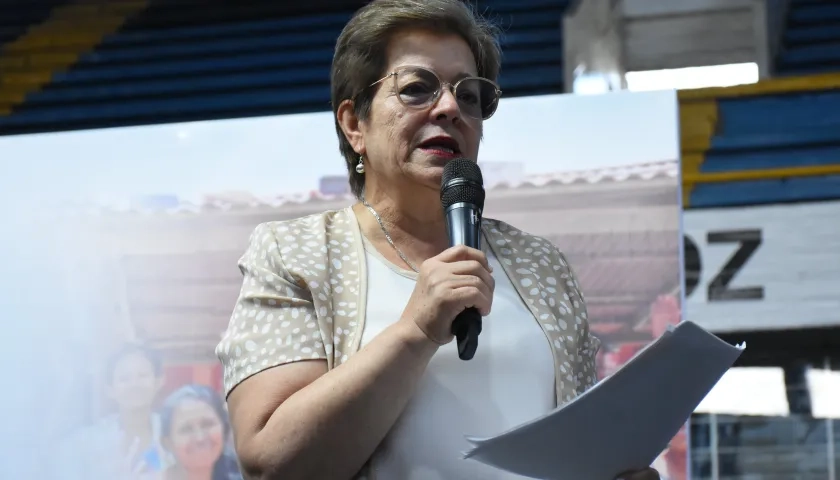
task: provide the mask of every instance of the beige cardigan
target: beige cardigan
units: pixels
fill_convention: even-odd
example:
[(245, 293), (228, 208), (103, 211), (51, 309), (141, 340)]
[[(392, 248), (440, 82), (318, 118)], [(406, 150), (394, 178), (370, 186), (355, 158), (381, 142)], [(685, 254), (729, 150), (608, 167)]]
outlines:
[[(264, 223), (257, 226), (250, 238), (250, 244), (238, 264), (245, 278), (229, 326), (216, 350), (224, 368), (224, 385), (226, 394), (247, 377), (274, 366), (306, 359), (325, 359), (330, 369), (342, 363), (360, 348), (368, 297), (367, 278), (363, 241), (355, 214), (350, 207), (291, 220)], [(545, 239), (522, 232), (498, 220), (483, 219), (482, 228), (487, 245), (497, 257), (521, 297), (544, 332), (551, 347), (554, 360), (556, 401), (558, 405), (571, 400), (596, 383), (595, 355), (601, 342), (590, 334), (585, 304), (576, 278), (562, 253)]]

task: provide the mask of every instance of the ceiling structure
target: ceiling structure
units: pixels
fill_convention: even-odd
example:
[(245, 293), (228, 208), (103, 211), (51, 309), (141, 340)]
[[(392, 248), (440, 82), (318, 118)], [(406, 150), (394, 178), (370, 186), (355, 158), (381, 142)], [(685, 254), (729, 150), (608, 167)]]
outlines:
[(621, 5), (624, 21), (626, 71), (639, 71), (737, 63), (756, 62), (759, 55), (757, 43), (760, 33), (756, 26), (756, 5), (761, 2), (749, 0), (622, 0)]
[(767, 77), (772, 70), (773, 48), (771, 38), (782, 37), (786, 12), (779, 0), (587, 0), (568, 13), (564, 21), (565, 47), (565, 85), (573, 85), (575, 79), (582, 76), (598, 79), (604, 84), (605, 90), (620, 90), (628, 88), (624, 75), (632, 72), (756, 62), (761, 77)]

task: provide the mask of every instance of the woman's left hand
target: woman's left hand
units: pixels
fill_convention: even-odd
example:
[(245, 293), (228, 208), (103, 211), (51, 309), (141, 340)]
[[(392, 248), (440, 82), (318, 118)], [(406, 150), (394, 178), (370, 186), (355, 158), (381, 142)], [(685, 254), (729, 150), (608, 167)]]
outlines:
[(615, 480), (660, 480), (660, 476), (657, 470), (650, 468), (636, 471), (625, 472), (617, 476)]

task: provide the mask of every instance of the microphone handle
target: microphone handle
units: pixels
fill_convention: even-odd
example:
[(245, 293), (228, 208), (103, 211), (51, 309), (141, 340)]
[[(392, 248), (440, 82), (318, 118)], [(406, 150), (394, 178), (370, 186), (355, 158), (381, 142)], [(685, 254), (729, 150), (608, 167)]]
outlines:
[[(451, 205), (445, 212), (446, 222), (451, 245), (462, 244), (473, 248), (480, 249), (481, 235), (480, 225), (481, 221), (481, 209), (471, 203), (462, 202)], [(456, 316), (452, 324), (452, 333), (456, 336), (459, 358), (463, 360), (469, 360), (473, 358), (478, 345), (478, 337), (482, 329), (482, 318), (477, 309), (473, 307), (465, 310)]]
[(459, 358), (463, 360), (468, 360), (472, 359), (477, 349), (478, 343), (478, 337), (482, 329), (482, 317), (476, 308), (471, 307), (457, 315), (452, 324), (452, 332), (456, 337)]

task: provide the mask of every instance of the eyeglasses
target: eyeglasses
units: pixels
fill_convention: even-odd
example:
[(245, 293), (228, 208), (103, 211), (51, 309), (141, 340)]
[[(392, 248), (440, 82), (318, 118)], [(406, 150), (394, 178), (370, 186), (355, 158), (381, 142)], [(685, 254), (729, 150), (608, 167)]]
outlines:
[(497, 84), (491, 80), (479, 77), (464, 77), (453, 84), (441, 81), (435, 73), (423, 67), (411, 66), (404, 66), (398, 68), (369, 86), (372, 87), (391, 78), (394, 78), (394, 89), (400, 102), (408, 108), (421, 109), (429, 107), (438, 101), (444, 88), (450, 90), (456, 99), (460, 109), (464, 114), (477, 119), (487, 120), (495, 113), (502, 92)]

